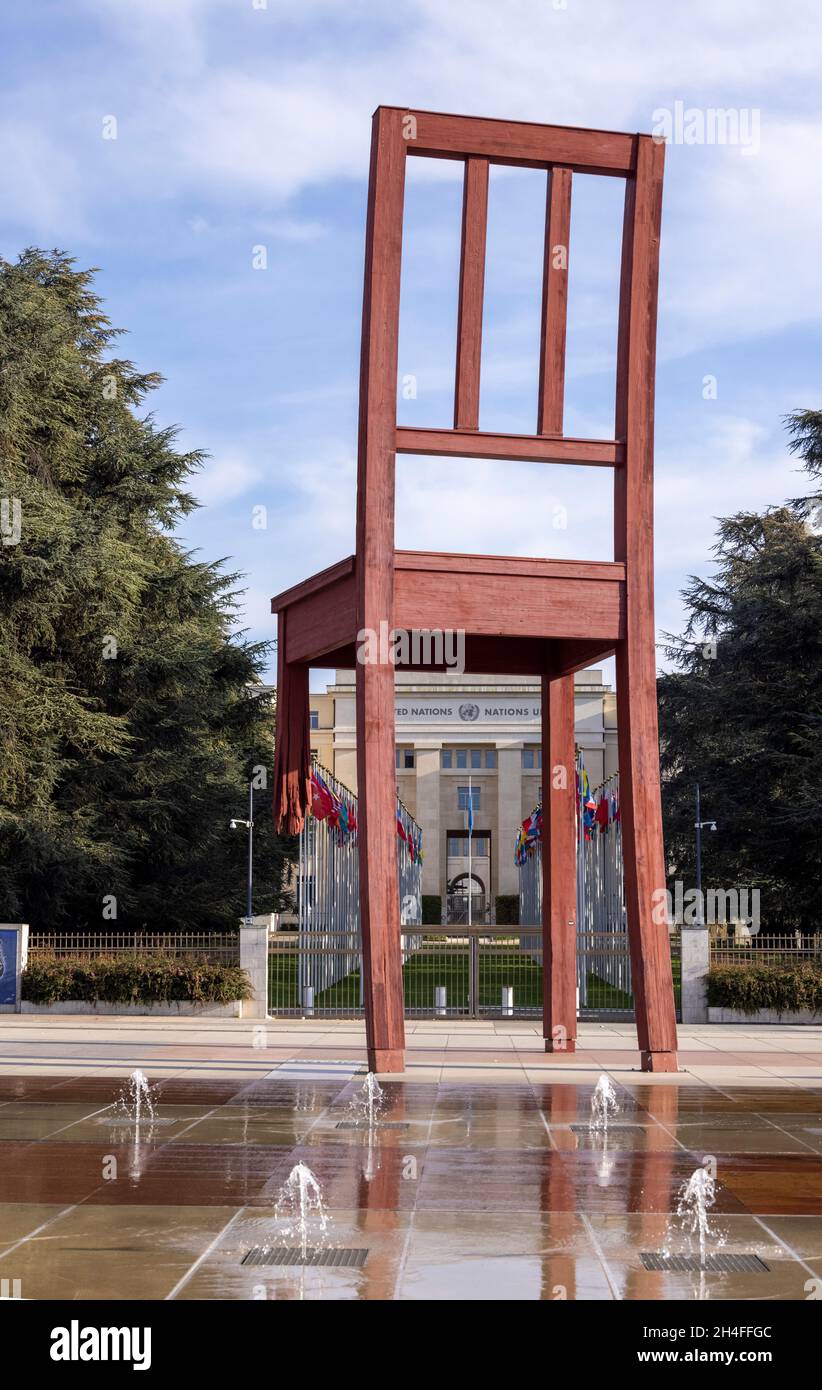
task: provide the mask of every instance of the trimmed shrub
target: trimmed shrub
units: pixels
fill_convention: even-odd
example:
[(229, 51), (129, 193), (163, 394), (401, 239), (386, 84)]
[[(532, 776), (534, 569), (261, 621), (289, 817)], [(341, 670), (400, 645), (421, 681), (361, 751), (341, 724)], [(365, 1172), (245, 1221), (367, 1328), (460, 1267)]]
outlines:
[(768, 1009), (780, 1011), (822, 1010), (822, 963), (813, 960), (785, 963), (750, 963), (716, 966), (710, 969), (707, 976), (707, 1001), (709, 1006), (734, 1009), (744, 1014), (752, 1014), (761, 1009)]
[(496, 925), (519, 925), (519, 900), (518, 895), (496, 895), (495, 901)]
[(239, 965), (152, 954), (104, 955), (89, 957), (39, 954), (29, 960), (22, 978), (22, 998), (28, 1002), (45, 1004), (71, 1000), (76, 1001), (122, 1003), (188, 1002), (203, 1003), (227, 1003), (250, 998), (252, 991), (247, 974)]
[(441, 895), (437, 894), (422, 894), (422, 923), (425, 925), (440, 925), (442, 917), (442, 902)]

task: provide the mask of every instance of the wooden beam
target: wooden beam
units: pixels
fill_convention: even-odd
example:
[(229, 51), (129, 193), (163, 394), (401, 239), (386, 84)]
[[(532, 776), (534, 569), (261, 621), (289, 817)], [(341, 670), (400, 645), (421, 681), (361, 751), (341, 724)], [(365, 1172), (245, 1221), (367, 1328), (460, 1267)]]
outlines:
[(484, 574), (513, 575), (535, 578), (579, 578), (599, 581), (624, 582), (626, 575), (626, 564), (612, 561), (595, 561), (445, 552), (427, 552), (396, 550), (395, 555), (395, 569), (474, 575)]
[(551, 644), (551, 663), (548, 669), (552, 678), (558, 678), (586, 668), (613, 655), (615, 648), (604, 645), (598, 641), (559, 640)]
[[(357, 628), (380, 632), (382, 623), (393, 626), (394, 592), (394, 498), (397, 358), (406, 141), (403, 137), (401, 112), (383, 108), (374, 113), (367, 221), (360, 384), (356, 564)], [(394, 667), (380, 659), (356, 665), (356, 723), (359, 812), (359, 880), (368, 1070), (381, 1073), (404, 1069), (404, 1012), (396, 844)]]
[(395, 449), (397, 453), (450, 457), (483, 458), (513, 461), (538, 462), (613, 467), (624, 460), (624, 448), (621, 440), (595, 440), (554, 437), (546, 435), (515, 435), (466, 430), (433, 429), (402, 426), (396, 429)]
[(494, 163), (546, 167), (557, 164), (582, 172), (621, 176), (632, 175), (635, 165), (636, 136), (627, 133), (499, 120), (397, 108), (393, 108), (401, 119), (409, 155), (462, 158), (471, 155), (485, 157)]
[(289, 646), (293, 660), (314, 664), (342, 645), (355, 642), (357, 630), (356, 611), (357, 596), (354, 574), (349, 574), (334, 585), (312, 593), (283, 610), (288, 616)]
[(563, 421), (568, 285), (568, 265), (571, 206), (571, 171), (566, 168), (555, 168), (549, 171), (547, 185), (543, 279), (537, 433), (541, 435), (562, 435)]
[(455, 385), (454, 427), (478, 430), (479, 414), (483, 304), (485, 269), (489, 171), (488, 161), (480, 158), (470, 158), (465, 161)]
[(545, 1052), (574, 1053), (576, 1041), (576, 877), (577, 866), (575, 811), (574, 678), (568, 675), (559, 679), (542, 678), (542, 738), (543, 826), (542, 862), (543, 996), (543, 1036)]
[(613, 581), (576, 578), (547, 580), (543, 577), (470, 572), (397, 570), (394, 618), (398, 629), (454, 629), (477, 635), (588, 639), (597, 641), (603, 648), (609, 648), (624, 635), (624, 586)]
[[(470, 674), (529, 675), (538, 676), (550, 664), (552, 645), (550, 639), (501, 636), (491, 637), (467, 633), (464, 640), (464, 672)], [(412, 671), (446, 671), (450, 668), (443, 663), (421, 662), (416, 664), (411, 658), (408, 662), (398, 662), (397, 669)]]
[(271, 611), (276, 613), (299, 600), (316, 592), (335, 584), (341, 578), (354, 573), (355, 567), (355, 557), (352, 555), (271, 598)]
[(615, 558), (628, 560), (625, 638), (616, 647), (621, 819), (623, 827), (625, 894), (638, 1036), (643, 1070), (675, 1071), (677, 1039), (669, 938), (663, 897), (666, 881), (662, 828), (658, 741), (653, 584), (653, 420), (658, 266), (664, 146), (644, 136), (639, 141), (636, 181), (626, 187), (618, 346), (616, 420), (626, 440), (626, 463), (615, 472)]

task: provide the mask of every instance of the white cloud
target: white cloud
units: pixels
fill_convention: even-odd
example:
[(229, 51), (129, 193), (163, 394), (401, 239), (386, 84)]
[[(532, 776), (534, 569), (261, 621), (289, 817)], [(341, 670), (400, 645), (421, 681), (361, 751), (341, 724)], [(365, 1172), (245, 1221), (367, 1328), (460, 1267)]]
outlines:
[(191, 491), (204, 506), (214, 506), (227, 503), (247, 494), (262, 477), (262, 469), (235, 453), (225, 452), (206, 462), (201, 472), (195, 475), (191, 484)]
[[(277, 0), (258, 12), (220, 0), (148, 0), (124, 7), (118, 0), (88, 0), (113, 48), (105, 71), (79, 90), (69, 71), (55, 75), (52, 96), (25, 88), (9, 93), (4, 169), (16, 171), (15, 198), (33, 222), (51, 224), (61, 208), (71, 229), (103, 199), (132, 192), (252, 198), (283, 207), (305, 188), (340, 179), (365, 180), (372, 109), (381, 101), (528, 119), (630, 129), (650, 127), (654, 110), (681, 100), (687, 105), (761, 106), (762, 152), (744, 157), (737, 148), (675, 147), (669, 151), (664, 239), (664, 352), (667, 356), (817, 318), (822, 290), (822, 182), (814, 176), (822, 161), (822, 126), (809, 112), (818, 73), (822, 27), (814, 0), (775, 7), (763, 0), (694, 0), (686, 7), (668, 7), (661, 23), (658, 4), (640, 0), (627, 10), (606, 0), (571, 0), (565, 10), (531, 0), (410, 0), (396, 16), (363, 2), (342, 9), (328, 0)], [(77, 178), (78, 131), (96, 121), (115, 91), (122, 132), (117, 158), (92, 161)], [(282, 213), (276, 235), (297, 241), (322, 234), (319, 224)], [(460, 169), (447, 161), (436, 172), (453, 178)]]
[(74, 152), (65, 148), (58, 135), (22, 115), (10, 114), (0, 121), (0, 166), (3, 170), (3, 192), (4, 216), (13, 227), (24, 227), (28, 237), (65, 246), (67, 238), (87, 235), (89, 226), (80, 170)]

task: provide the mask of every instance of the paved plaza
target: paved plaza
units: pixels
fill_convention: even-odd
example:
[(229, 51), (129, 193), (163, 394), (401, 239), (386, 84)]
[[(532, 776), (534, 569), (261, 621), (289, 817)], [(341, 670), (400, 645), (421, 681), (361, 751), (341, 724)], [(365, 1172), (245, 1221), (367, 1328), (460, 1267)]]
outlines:
[[(384, 1107), (375, 1130), (351, 1127), (351, 1101), (362, 1086), (365, 1053), (362, 1028), (354, 1023), (57, 1018), (0, 1020), (0, 1272), (29, 1299), (727, 1299), (805, 1300), (822, 1279), (822, 1028), (683, 1028), (680, 1074), (650, 1077), (638, 1072), (633, 1029), (609, 1024), (582, 1026), (581, 1051), (566, 1061), (542, 1054), (536, 1025), (409, 1023), (408, 1067), (403, 1077), (383, 1079)], [(296, 1163), (306, 1163), (319, 1180), (331, 1221), (323, 1240), (328, 1249), (358, 1251), (352, 1266), (274, 1267), (241, 1263), (251, 1250), (294, 1242), (275, 1206), (283, 1183)], [(716, 1166), (718, 1198), (711, 1214), (711, 1250), (744, 1257), (728, 1271), (648, 1269), (649, 1258), (661, 1252), (694, 1256), (694, 1238), (676, 1212), (681, 1185), (709, 1155)], [(136, 1127), (113, 1108), (124, 1079), (139, 1067), (154, 1087), (155, 1118)], [(607, 1134), (588, 1130), (593, 1087), (603, 1071), (612, 1078), (620, 1107)]]
[[(366, 1061), (364, 1025), (356, 1020), (332, 1019), (235, 1019), (0, 1015), (0, 1075), (127, 1075), (137, 1066), (157, 1077), (232, 1077), (259, 1079), (285, 1062)], [(605, 1071), (617, 1082), (636, 1083), (639, 1060), (634, 1022), (581, 1023), (576, 1054), (544, 1054), (540, 1020), (458, 1021), (447, 1019), (407, 1021), (407, 1081), (432, 1082), (461, 1080), (486, 1081), (496, 1086), (513, 1081), (574, 1082), (585, 1085)], [(679, 1025), (679, 1072), (674, 1084), (751, 1085), (822, 1088), (822, 1026)], [(660, 1084), (656, 1077), (642, 1076), (645, 1084)]]

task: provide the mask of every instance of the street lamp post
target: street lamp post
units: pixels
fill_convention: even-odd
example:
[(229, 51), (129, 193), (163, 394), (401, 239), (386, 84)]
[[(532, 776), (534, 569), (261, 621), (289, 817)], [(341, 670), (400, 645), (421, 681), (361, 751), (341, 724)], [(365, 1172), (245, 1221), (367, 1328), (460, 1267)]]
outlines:
[(702, 867), (701, 856), (702, 852), (701, 833), (703, 828), (708, 828), (715, 832), (717, 827), (715, 820), (701, 820), (700, 784), (696, 784), (695, 792), (696, 806), (696, 819), (695, 823), (696, 837), (696, 884), (699, 919), (698, 926), (705, 927), (702, 892)]
[(254, 783), (249, 781), (249, 796), (248, 819), (231, 818), (230, 828), (235, 829), (241, 826), (247, 827), (248, 835), (247, 882), (246, 907), (246, 921), (250, 924), (253, 917), (253, 828), (254, 824), (253, 813), (253, 801)]

